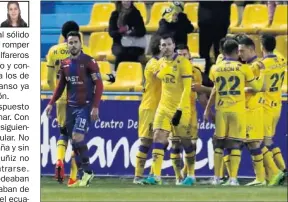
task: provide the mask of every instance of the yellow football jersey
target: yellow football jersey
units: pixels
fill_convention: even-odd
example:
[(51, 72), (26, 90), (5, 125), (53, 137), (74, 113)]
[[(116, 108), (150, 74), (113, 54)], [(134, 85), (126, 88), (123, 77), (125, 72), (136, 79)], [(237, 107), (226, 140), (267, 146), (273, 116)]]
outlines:
[(265, 68), (265, 84), (267, 89), (264, 93), (265, 104), (264, 107), (267, 108), (273, 108), (277, 108), (282, 106), (282, 86), (286, 75), (285, 71), (287, 70), (287, 63), (284, 58), (278, 57), (275, 55), (267, 55), (267, 56), (263, 58), (262, 63), (264, 64)]
[(216, 65), (223, 61), (224, 59), (224, 55), (223, 54), (219, 54), (216, 60)]
[[(264, 96), (262, 92), (259, 92), (255, 93), (246, 93), (246, 108), (250, 109), (254, 109), (260, 107), (262, 107), (264, 103)], [(261, 65), (259, 63), (260, 59), (256, 57), (252, 59), (253, 60), (249, 62), (249, 65), (251, 69), (252, 70), (255, 77), (256, 78), (260, 76), (260, 67)], [(246, 83), (246, 87), (249, 87), (249, 85), (250, 84)]]
[[(202, 76), (200, 68), (199, 68), (195, 66), (193, 66), (192, 74), (193, 73), (192, 79), (192, 83), (195, 83), (202, 84)], [(193, 110), (196, 106), (197, 93), (193, 91), (191, 91), (191, 106)]]
[(164, 57), (159, 60), (160, 69), (158, 73), (157, 72), (157, 77), (162, 80), (162, 85), (161, 98), (159, 104), (159, 108), (170, 111), (176, 111), (178, 107), (179, 109), (187, 111), (191, 109), (190, 98), (191, 93), (192, 77), (192, 65), (189, 60), (182, 56), (175, 54), (172, 60), (170, 60)]
[[(244, 91), (245, 83), (248, 82), (254, 86), (255, 77), (252, 71), (248, 65), (243, 65), (239, 62), (234, 60), (226, 59), (217, 65), (212, 66), (209, 77), (214, 83), (216, 89), (216, 93), (215, 108), (218, 110), (232, 112), (243, 112), (245, 109), (245, 93)], [(263, 83), (258, 87), (257, 85), (257, 90), (261, 89)]]
[(144, 72), (144, 79), (143, 91), (142, 100), (140, 106), (141, 109), (157, 109), (159, 103), (161, 92), (161, 82), (156, 76), (156, 74), (159, 69), (158, 61), (159, 59), (155, 57), (152, 57), (146, 65)]
[[(50, 85), (53, 88), (50, 90), (54, 90), (57, 84), (59, 76), (59, 73), (61, 61), (62, 60), (68, 57), (69, 57), (69, 55), (67, 43), (61, 43), (56, 45), (55, 45), (50, 48), (47, 55), (47, 66), (48, 70), (47, 75), (47, 80)], [(88, 55), (91, 55), (90, 50), (87, 46), (83, 45), (82, 48), (83, 52)], [(65, 90), (62, 95), (60, 99), (61, 100), (66, 100), (66, 90)]]

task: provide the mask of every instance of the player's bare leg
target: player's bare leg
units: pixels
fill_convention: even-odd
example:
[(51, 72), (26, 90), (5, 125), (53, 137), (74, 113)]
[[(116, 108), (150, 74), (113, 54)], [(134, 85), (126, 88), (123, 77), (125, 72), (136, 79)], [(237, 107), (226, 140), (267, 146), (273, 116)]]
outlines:
[(59, 183), (63, 183), (65, 177), (64, 168), (64, 160), (66, 152), (68, 142), (69, 138), (68, 133), (66, 127), (60, 127), (60, 134), (59, 138), (57, 142), (57, 160), (55, 168), (55, 178)]
[(75, 153), (75, 158), (77, 165), (81, 165), (81, 167), (83, 170), (83, 175), (81, 181), (75, 184), (75, 186), (84, 187), (90, 186), (89, 185), (94, 177), (92, 170), (90, 167), (90, 166), (87, 143), (85, 141), (85, 135), (83, 134), (77, 133), (73, 133), (72, 136), (72, 143), (73, 149)]
[(146, 179), (146, 182), (149, 184), (155, 184), (161, 185), (162, 183), (161, 176), (162, 164), (163, 162), (166, 145), (168, 144), (168, 140), (169, 132), (164, 130), (158, 129), (156, 129), (154, 133), (153, 140), (153, 149), (152, 153), (153, 159), (152, 167), (153, 167), (154, 176), (148, 179)]
[(141, 138), (140, 141), (141, 142), (139, 148), (139, 149), (136, 155), (136, 161), (135, 172), (135, 176), (133, 182), (135, 184), (142, 184), (143, 178), (143, 174), (146, 161), (148, 152), (152, 144), (153, 140), (151, 139), (145, 138)]
[(185, 162), (187, 166), (187, 177), (182, 181), (180, 185), (185, 186), (191, 186), (196, 182), (195, 175), (195, 165), (196, 147), (196, 142), (192, 142), (191, 139), (182, 138), (181, 141), (183, 147), (185, 151)]
[(224, 184), (222, 185), (238, 186), (239, 184), (237, 179), (238, 175), (239, 166), (240, 166), (241, 157), (243, 141), (239, 140), (231, 139), (226, 139), (225, 144), (225, 146), (228, 150), (228, 152), (231, 151), (230, 154), (230, 173), (229, 180)]
[(172, 164), (174, 171), (176, 179), (176, 185), (178, 185), (180, 184), (182, 180), (181, 171), (182, 162), (181, 155), (181, 144), (180, 139), (174, 139), (176, 140), (172, 140), (172, 144), (170, 154), (170, 158), (172, 162)]
[[(273, 142), (272, 138), (270, 138), (264, 137), (264, 144), (261, 145), (262, 150), (264, 158), (264, 166), (268, 173), (268, 176), (270, 176), (270, 179), (268, 179), (269, 183), (268, 185), (271, 186), (277, 185), (281, 183), (281, 182), (285, 180), (285, 175), (283, 171), (279, 169), (279, 168), (275, 162), (275, 159), (273, 158), (273, 154), (271, 150), (273, 150)], [(277, 153), (276, 155), (278, 155)]]
[(222, 170), (221, 169), (221, 165), (223, 161), (223, 151), (225, 147), (225, 139), (219, 139), (215, 136), (213, 137), (214, 149), (214, 178), (211, 183), (213, 185), (220, 185), (221, 183), (221, 174)]
[(266, 185), (265, 174), (265, 170), (263, 160), (263, 154), (260, 147), (262, 141), (254, 141), (252, 142), (247, 142), (246, 145), (248, 148), (250, 152), (253, 162), (256, 179), (253, 181), (245, 185), (248, 186), (264, 186)]

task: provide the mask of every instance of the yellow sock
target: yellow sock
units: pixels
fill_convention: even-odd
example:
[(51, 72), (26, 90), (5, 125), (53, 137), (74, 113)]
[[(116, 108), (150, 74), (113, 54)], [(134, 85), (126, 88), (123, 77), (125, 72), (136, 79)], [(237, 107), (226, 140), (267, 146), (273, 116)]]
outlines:
[(277, 148), (273, 148), (272, 151), (274, 159), (275, 162), (279, 169), (283, 171), (285, 168), (286, 170), (286, 167), (281, 151), (279, 147), (275, 147)]
[(187, 175), (187, 164), (188, 163), (184, 162), (184, 165), (182, 169), (182, 173), (185, 175)]
[(143, 175), (145, 165), (147, 157), (147, 153), (146, 153), (139, 151), (138, 151), (136, 155), (136, 160), (135, 175), (137, 177), (142, 177)]
[(164, 150), (162, 149), (158, 149), (154, 148), (152, 152), (153, 157), (153, 161), (152, 165), (154, 174), (154, 176), (161, 177), (162, 165), (164, 157)]
[(237, 149), (233, 149), (231, 150), (230, 159), (230, 177), (233, 178), (237, 178), (238, 174), (239, 167), (241, 159), (241, 150)]
[(221, 176), (220, 171), (221, 173), (221, 164), (223, 160), (223, 149), (217, 148), (216, 148), (214, 152), (214, 174), (216, 177), (220, 177)]
[(170, 158), (172, 162), (173, 169), (174, 169), (176, 179), (178, 180), (182, 178), (181, 175), (181, 165), (182, 163), (180, 153), (170, 153)]
[(74, 155), (74, 152), (73, 152), (71, 160), (71, 166), (70, 173), (70, 177), (72, 180), (76, 180), (77, 178), (77, 174), (78, 170)]
[(67, 145), (67, 142), (63, 140), (62, 141), (61, 139), (57, 141), (57, 160), (61, 160), (63, 161), (65, 157)]
[(265, 179), (265, 170), (263, 162), (263, 154), (258, 154), (260, 155), (251, 155), (253, 162), (256, 178), (259, 182), (263, 182)]
[(273, 159), (273, 155), (272, 152), (269, 151), (267, 147), (264, 147), (261, 149), (263, 154), (263, 159), (264, 165), (268, 173), (268, 176), (273, 176), (277, 175), (280, 171), (276, 165)]
[(225, 174), (225, 171), (224, 160), (221, 161), (220, 170), (220, 176), (218, 177), (223, 178)]
[(230, 156), (229, 155), (225, 155), (223, 158), (224, 164), (227, 172), (230, 177), (231, 172), (229, 171), (231, 170), (230, 167), (231, 169), (230, 162)]
[(185, 156), (185, 160), (187, 167), (187, 176), (195, 176), (195, 153), (197, 152), (193, 151), (191, 153), (187, 153)]
[(153, 166), (151, 164), (150, 171), (149, 175), (154, 175), (153, 168)]

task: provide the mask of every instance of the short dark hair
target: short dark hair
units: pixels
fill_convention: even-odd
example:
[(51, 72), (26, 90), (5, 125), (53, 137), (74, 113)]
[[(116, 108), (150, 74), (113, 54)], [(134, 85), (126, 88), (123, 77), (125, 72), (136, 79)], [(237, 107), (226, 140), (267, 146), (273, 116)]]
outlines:
[(189, 51), (189, 47), (185, 44), (180, 44), (176, 46), (176, 50), (185, 50)]
[(160, 38), (165, 40), (171, 38), (171, 39), (173, 42), (174, 44), (175, 42), (175, 41), (172, 35), (170, 34), (165, 34), (161, 36), (162, 37)]
[(158, 35), (154, 35), (151, 39), (151, 52), (153, 56), (158, 55), (160, 52), (159, 45), (160, 47), (160, 41), (161, 37)]
[(238, 42), (244, 38), (250, 38), (245, 34), (237, 34), (233, 36), (233, 39), (237, 41)]
[(72, 31), (67, 34), (67, 40), (70, 36), (74, 36), (78, 37), (80, 42), (81, 42), (81, 37), (80, 33), (75, 31)]
[(254, 49), (255, 49), (255, 44), (253, 40), (251, 38), (247, 37), (244, 37), (242, 38), (238, 41), (239, 45), (243, 45), (251, 47)]
[(261, 39), (261, 43), (263, 47), (264, 47), (266, 51), (271, 52), (273, 52), (276, 47), (276, 40), (275, 36), (274, 36), (270, 34), (266, 34), (262, 35)]
[(74, 21), (68, 21), (64, 23), (62, 27), (62, 35), (67, 41), (68, 36), (67, 38), (68, 33), (73, 31), (78, 32), (80, 31), (79, 25)]
[(229, 55), (233, 54), (233, 53), (238, 51), (238, 44), (236, 40), (232, 39), (229, 39), (225, 41), (223, 45), (223, 53)]

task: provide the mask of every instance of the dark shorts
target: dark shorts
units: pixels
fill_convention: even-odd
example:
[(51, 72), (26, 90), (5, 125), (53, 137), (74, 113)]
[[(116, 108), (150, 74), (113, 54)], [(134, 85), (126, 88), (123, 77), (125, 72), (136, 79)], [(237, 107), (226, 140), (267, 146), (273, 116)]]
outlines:
[(83, 134), (84, 135), (88, 132), (88, 128), (90, 124), (90, 118), (91, 106), (89, 105), (82, 107), (75, 107), (67, 106), (66, 115), (66, 125), (68, 132), (69, 136), (71, 137), (73, 133)]

